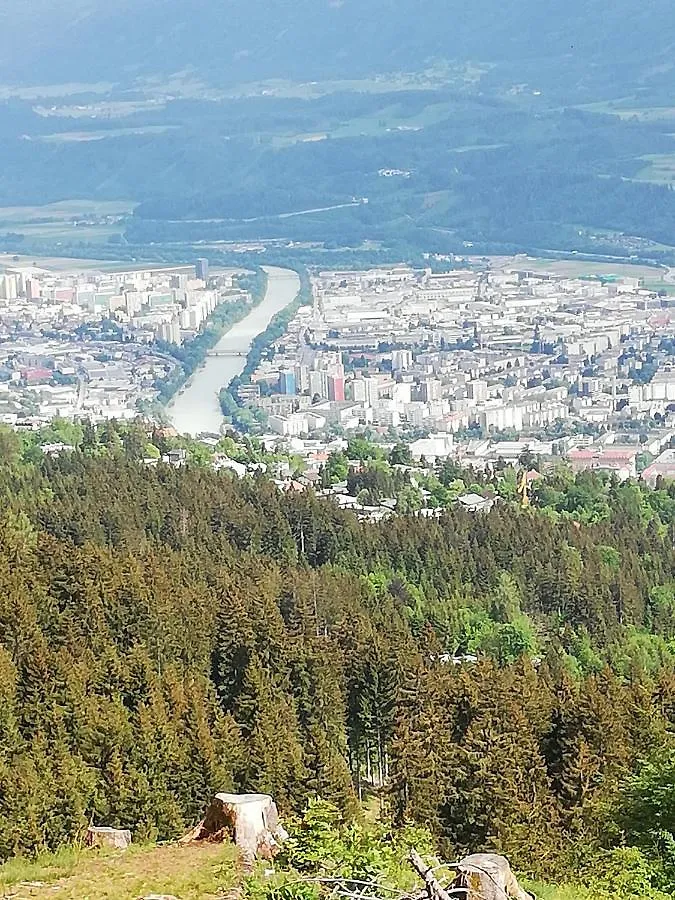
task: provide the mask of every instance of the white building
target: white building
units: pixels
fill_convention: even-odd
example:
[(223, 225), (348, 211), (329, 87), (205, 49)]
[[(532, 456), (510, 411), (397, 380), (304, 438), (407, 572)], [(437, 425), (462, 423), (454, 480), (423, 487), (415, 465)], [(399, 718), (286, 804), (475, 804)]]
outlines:
[(445, 459), (454, 454), (454, 441), (451, 433), (438, 434), (430, 435), (430, 437), (417, 440), (410, 445), (410, 450), (414, 459), (418, 460), (423, 456), (429, 464), (433, 465), (440, 459)]

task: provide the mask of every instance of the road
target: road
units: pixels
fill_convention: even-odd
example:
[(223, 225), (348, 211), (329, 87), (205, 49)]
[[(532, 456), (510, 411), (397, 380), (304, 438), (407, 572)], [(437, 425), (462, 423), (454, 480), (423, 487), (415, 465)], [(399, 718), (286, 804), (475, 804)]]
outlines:
[(252, 223), (269, 220), (278, 219), (284, 219), (311, 214), (360, 206), (369, 202), (367, 197), (346, 202), (322, 207), (311, 208), (295, 211), (245, 218), (241, 219), (229, 218), (190, 219), (174, 220), (167, 220), (171, 224), (231, 224)]
[(167, 411), (173, 425), (181, 433), (195, 435), (201, 432), (219, 433), (222, 417), (218, 397), (220, 390), (244, 369), (248, 352), (254, 338), (266, 329), (272, 318), (294, 300), (300, 288), (300, 281), (296, 272), (275, 267), (264, 267), (268, 278), (266, 294), (262, 301), (241, 321), (235, 324), (221, 339), (214, 349), (214, 355), (207, 357), (204, 365), (195, 372), (184, 389), (174, 398)]

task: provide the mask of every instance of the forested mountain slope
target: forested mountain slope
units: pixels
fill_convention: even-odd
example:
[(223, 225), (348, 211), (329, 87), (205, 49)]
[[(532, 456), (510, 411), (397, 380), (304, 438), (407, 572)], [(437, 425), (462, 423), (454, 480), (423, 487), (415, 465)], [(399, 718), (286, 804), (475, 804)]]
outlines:
[(452, 0), (299, 0), (291, 3), (286, 0), (194, 0), (188, 5), (178, 0), (127, 0), (112, 4), (97, 0), (34, 0), (29, 5), (3, 0), (0, 22), (6, 34), (21, 34), (21, 40), (8, 41), (0, 66), (3, 77), (13, 82), (26, 78), (81, 81), (126, 80), (138, 74), (168, 73), (192, 66), (200, 74), (228, 82), (275, 77), (307, 79), (350, 78), (381, 71), (420, 69), (432, 59), (511, 64), (550, 84), (562, 76), (568, 83), (630, 80), (673, 77), (669, 54), (675, 39), (675, 25), (669, 0), (655, 0), (648, 4), (625, 0), (609, 4), (595, 0), (576, 0), (562, 5), (554, 0), (517, 0), (506, 5), (495, 0), (478, 0), (470, 4)]
[[(379, 784), (393, 822), (415, 820), (430, 826), (447, 854), (492, 847), (506, 851), (521, 871), (564, 871), (600, 850), (625, 840), (657, 859), (659, 886), (672, 884), (672, 797), (664, 793), (661, 837), (654, 834), (645, 805), (644, 760), (657, 758), (659, 778), (675, 768), (671, 736), (675, 718), (673, 548), (674, 490), (645, 491), (635, 486), (607, 485), (610, 517), (596, 526), (504, 503), (483, 517), (449, 510), (438, 522), (403, 516), (383, 525), (367, 525), (308, 493), (284, 495), (265, 479), (237, 481), (199, 465), (149, 468), (140, 463), (148, 438), (139, 426), (85, 431), (80, 449), (55, 461), (3, 434), (0, 479), (0, 857), (73, 839), (90, 819), (133, 828), (137, 836), (174, 837), (198, 817), (210, 793), (229, 788), (272, 791), (284, 811), (301, 809), (317, 793), (350, 813), (365, 784)], [(453, 665), (447, 657), (480, 646), (479, 662)], [(589, 490), (583, 481), (567, 487), (571, 499)]]
[[(98, 245), (110, 239), (131, 257), (143, 257), (142, 247), (172, 244), (190, 254), (189, 244), (268, 239), (325, 244), (328, 250), (377, 244), (392, 258), (409, 258), (409, 252), (463, 253), (468, 244), (481, 254), (560, 251), (675, 261), (675, 160), (673, 126), (675, 20), (669, 2), (518, 0), (504, 5), (496, 0), (296, 0), (118, 0), (33, 0), (29, 4), (0, 0), (0, 28), (8, 40), (0, 61), (0, 136), (4, 154), (0, 178), (0, 248), (33, 256), (95, 251), (82, 228), (50, 229), (52, 211), (31, 208), (65, 200), (123, 201), (135, 213), (116, 234), (96, 230), (89, 235)], [(12, 209), (28, 207), (18, 219)]]

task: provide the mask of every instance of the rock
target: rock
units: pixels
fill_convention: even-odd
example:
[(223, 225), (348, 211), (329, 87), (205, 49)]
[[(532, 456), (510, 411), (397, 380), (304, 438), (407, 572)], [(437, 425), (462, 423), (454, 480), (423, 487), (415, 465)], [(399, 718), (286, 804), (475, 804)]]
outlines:
[(131, 832), (125, 829), (118, 829), (110, 827), (100, 827), (90, 826), (88, 829), (85, 842), (88, 847), (106, 847), (124, 850), (128, 848), (132, 841)]
[(507, 859), (499, 854), (481, 853), (468, 856), (461, 860), (457, 867), (457, 875), (452, 884), (452, 896), (459, 896), (459, 889), (466, 889), (465, 900), (511, 900), (533, 900), (533, 895), (520, 887)]

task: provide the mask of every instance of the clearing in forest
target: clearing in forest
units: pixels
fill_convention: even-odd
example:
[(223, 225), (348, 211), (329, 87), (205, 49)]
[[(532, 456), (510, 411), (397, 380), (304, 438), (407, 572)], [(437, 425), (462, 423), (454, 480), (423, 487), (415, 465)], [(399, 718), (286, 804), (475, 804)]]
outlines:
[(0, 897), (21, 900), (132, 900), (153, 895), (170, 895), (185, 900), (207, 900), (233, 896), (239, 877), (236, 849), (231, 844), (206, 844), (195, 845), (133, 846), (125, 851), (96, 851), (81, 849), (67, 849), (38, 858), (35, 862), (19, 859), (12, 860), (0, 867)]

